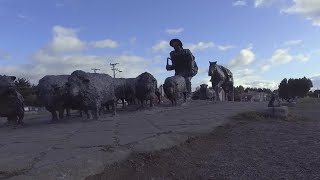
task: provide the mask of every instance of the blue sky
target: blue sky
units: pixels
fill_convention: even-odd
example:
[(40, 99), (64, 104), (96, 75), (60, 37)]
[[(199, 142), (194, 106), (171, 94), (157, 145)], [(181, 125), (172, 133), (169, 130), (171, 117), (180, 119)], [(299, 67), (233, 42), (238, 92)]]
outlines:
[(124, 71), (116, 77), (135, 77), (141, 73), (149, 70), (158, 80), (161, 85), (165, 78), (175, 73), (165, 71), (166, 59), (172, 49), (168, 43), (173, 37), (181, 39), (185, 48), (191, 49), (196, 59), (199, 69), (198, 75), (193, 78), (192, 83), (194, 87), (202, 83), (209, 83), (207, 72), (209, 60), (215, 61), (231, 69), (234, 74), (235, 84), (254, 87), (276, 88), (283, 78), (297, 78), (305, 76), (313, 79), (315, 88), (320, 88), (320, 71), (319, 66), (320, 46), (320, 0), (229, 0), (219, 1), (205, 0), (171, 1), (167, 0), (159, 1), (141, 0), (137, 1), (111, 0), (105, 1), (63, 0), (55, 1), (31, 0), (27, 1), (17, 0), (0, 0), (0, 71), (4, 74), (28, 78), (31, 82), (36, 84), (41, 77), (48, 74), (69, 74), (78, 68), (89, 72), (93, 68), (100, 68), (100, 72), (111, 74), (110, 63), (119, 62), (118, 68)]

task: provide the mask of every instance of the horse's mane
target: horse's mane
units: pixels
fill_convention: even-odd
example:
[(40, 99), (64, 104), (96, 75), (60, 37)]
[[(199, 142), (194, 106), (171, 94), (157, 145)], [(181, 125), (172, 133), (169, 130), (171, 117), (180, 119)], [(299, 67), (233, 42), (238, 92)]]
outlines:
[(229, 80), (233, 81), (233, 75), (231, 71), (227, 68), (222, 65), (220, 65), (216, 63), (216, 65), (215, 63), (216, 68), (222, 69), (221, 70), (224, 74), (229, 82)]

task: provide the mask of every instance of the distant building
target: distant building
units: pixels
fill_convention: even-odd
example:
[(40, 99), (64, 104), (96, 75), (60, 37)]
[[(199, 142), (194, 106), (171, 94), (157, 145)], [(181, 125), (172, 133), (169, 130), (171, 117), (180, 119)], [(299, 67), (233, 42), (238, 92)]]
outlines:
[(29, 106), (25, 106), (24, 109), (25, 112), (34, 112), (45, 111), (46, 110), (45, 107), (39, 107)]
[(268, 93), (252, 91), (248, 91), (247, 93), (242, 93), (240, 96), (240, 100), (243, 101), (257, 102), (268, 101), (270, 100), (270, 94)]

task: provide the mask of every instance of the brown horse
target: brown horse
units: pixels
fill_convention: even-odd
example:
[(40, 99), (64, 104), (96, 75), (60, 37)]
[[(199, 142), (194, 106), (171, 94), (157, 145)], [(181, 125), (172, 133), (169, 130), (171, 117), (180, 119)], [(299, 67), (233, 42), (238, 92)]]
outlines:
[(221, 87), (224, 90), (225, 94), (225, 99), (230, 99), (227, 97), (231, 97), (231, 100), (234, 101), (234, 89), (233, 84), (234, 84), (233, 80), (233, 76), (232, 72), (228, 69), (222, 66), (217, 64), (217, 61), (213, 62), (211, 62), (209, 61), (210, 66), (209, 67), (208, 76), (211, 76), (211, 80), (212, 86), (215, 90), (216, 92), (216, 97), (219, 102), (221, 100), (218, 94)]

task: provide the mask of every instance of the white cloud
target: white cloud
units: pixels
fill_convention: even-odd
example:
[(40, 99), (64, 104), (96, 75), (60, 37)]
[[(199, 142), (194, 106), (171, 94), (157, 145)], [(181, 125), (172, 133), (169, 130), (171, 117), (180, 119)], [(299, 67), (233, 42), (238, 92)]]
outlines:
[(181, 33), (184, 31), (184, 28), (171, 28), (173, 29), (167, 29), (166, 30), (165, 29), (166, 33), (174, 35)]
[(45, 48), (48, 52), (56, 54), (66, 53), (73, 52), (78, 52), (86, 48), (86, 42), (84, 42), (77, 37), (77, 31), (76, 29), (68, 28), (60, 26), (54, 26), (53, 29), (53, 38), (52, 40), (46, 48)]
[(78, 30), (73, 28), (69, 28), (57, 25), (55, 26), (54, 26), (52, 30), (53, 34), (53, 38), (52, 39), (45, 48), (41, 49), (47, 53), (55, 54), (76, 53), (80, 52), (83, 50), (90, 47), (97, 48), (114, 48), (118, 47), (119, 44), (117, 42), (110, 39), (101, 40), (97, 41), (87, 42), (80, 39), (77, 34)]
[(264, 80), (258, 75), (258, 71), (256, 71), (252, 69), (235, 69), (237, 70), (233, 70), (234, 84), (234, 86), (238, 86), (241, 85), (245, 87), (268, 88), (271, 89), (277, 89), (278, 83), (278, 81), (276, 80)]
[(20, 13), (19, 12), (16, 16), (20, 21), (24, 23), (28, 23), (32, 21), (32, 18), (24, 14)]
[(242, 0), (238, 0), (234, 2), (231, 4), (234, 6), (246, 6), (247, 4), (247, 2)]
[(276, 80), (256, 80), (248, 82), (248, 86), (250, 87), (263, 88), (267, 88), (273, 90), (278, 89), (278, 86), (280, 82)]
[(17, 17), (21, 19), (26, 19), (27, 17), (26, 16), (22, 14), (18, 14)]
[[(215, 43), (211, 42), (199, 42), (197, 43), (182, 43), (184, 44), (183, 48), (190, 49), (190, 51), (199, 51), (212, 48), (215, 48), (221, 51), (225, 51), (235, 47), (231, 45), (216, 45)], [(169, 41), (164, 40), (160, 40), (162, 41), (158, 41), (155, 45), (152, 46), (152, 50), (155, 52), (162, 51), (170, 51), (171, 46), (169, 45)]]
[(315, 90), (320, 89), (320, 72), (319, 74), (315, 74), (314, 76), (308, 78), (312, 81), (313, 84), (313, 86), (312, 90)]
[(200, 42), (196, 44), (190, 44), (186, 46), (190, 51), (194, 52), (192, 51), (202, 50), (215, 47), (215, 44), (212, 42)]
[(230, 45), (224, 45), (226, 46), (220, 45), (215, 46), (219, 49), (219, 50), (224, 51), (234, 48), (234, 46)]
[(295, 46), (300, 45), (304, 42), (301, 40), (289, 40), (291, 41), (287, 41), (283, 43), (285, 46)]
[(0, 50), (0, 60), (7, 60), (11, 59), (11, 56), (8, 52)]
[(308, 20), (312, 21), (312, 24), (315, 26), (320, 26), (320, 1), (318, 0), (293, 0), (293, 2), (292, 6), (286, 9), (282, 9), (281, 11), (282, 13), (293, 14), (301, 15), (302, 16)]
[[(98, 55), (86, 54), (82, 51), (86, 47), (86, 43), (77, 37), (76, 30), (59, 26), (54, 26), (54, 35), (48, 45), (38, 50), (31, 55), (30, 62), (23, 64), (12, 64), (0, 66), (0, 72), (4, 74), (13, 75), (29, 79), (31, 83), (37, 84), (39, 79), (46, 75), (70, 74), (75, 70), (79, 69), (88, 72), (92, 72), (91, 68), (98, 68), (100, 69), (99, 73), (106, 73), (112, 75), (110, 64), (115, 62), (119, 63), (118, 68), (124, 72), (117, 74), (117, 77), (134, 77), (146, 71), (154, 73), (150, 71), (153, 61), (144, 58), (140, 56), (123, 54), (113, 55)], [(67, 45), (62, 43), (67, 42), (71, 44)]]
[(299, 55), (295, 55), (294, 58), (294, 59), (298, 61), (305, 62), (309, 61), (310, 57), (309, 55), (301, 54), (297, 54)]
[(252, 75), (255, 71), (251, 69), (246, 68), (246, 69), (241, 70), (243, 71), (242, 74), (243, 77)]
[(256, 72), (252, 69), (246, 68), (244, 69), (236, 69), (232, 70), (232, 71), (234, 78), (239, 78), (237, 79), (245, 78), (249, 78), (256, 77), (254, 73)]
[(268, 71), (271, 67), (271, 65), (269, 64), (264, 64), (261, 68), (262, 72)]
[(252, 51), (250, 46), (249, 48), (246, 49), (242, 49), (237, 56), (232, 59), (229, 64), (232, 67), (240, 66), (244, 66), (252, 64), (255, 59), (255, 55)]
[(293, 59), (292, 55), (289, 54), (288, 49), (277, 49), (274, 53), (271, 58), (271, 62), (275, 64), (285, 64), (291, 62)]
[(132, 39), (131, 37), (129, 41), (130, 43), (131, 44), (135, 44), (135, 43), (137, 39), (136, 37), (132, 37)]
[(98, 68), (100, 69), (99, 73), (106, 73), (112, 75), (110, 63), (119, 62), (118, 68), (124, 72), (117, 74), (117, 77), (135, 77), (143, 72), (147, 71), (150, 64), (148, 60), (144, 58), (139, 56), (117, 55), (116, 56), (104, 55), (96, 56), (98, 55), (79, 54), (61, 55), (45, 54), (47, 52), (39, 50), (32, 56), (32, 60), (29, 64), (24, 64), (6, 65), (0, 66), (0, 70), (3, 74), (7, 74), (14, 75), (18, 77), (23, 77), (29, 79), (31, 83), (37, 84), (39, 79), (46, 75), (71, 74), (75, 70), (83, 70), (87, 72), (92, 72), (91, 68)]
[(154, 45), (152, 46), (152, 50), (156, 52), (158, 51), (162, 51), (167, 50), (170, 48), (169, 42), (164, 40), (162, 40), (160, 41)]
[[(71, 74), (75, 70), (79, 69), (87, 72), (91, 72), (91, 68), (99, 68), (101, 73), (106, 73), (112, 75), (109, 63), (106, 59), (115, 59), (119, 63), (118, 68), (126, 73), (121, 73), (117, 74), (117, 77), (135, 77), (145, 71), (147, 67), (146, 63), (144, 58), (137, 56), (127, 56), (123, 55), (113, 56), (101, 56), (80, 54), (78, 55), (65, 55), (59, 56), (55, 55), (43, 54), (42, 52), (38, 52), (33, 56), (33, 60), (30, 64), (7, 65), (1, 66), (0, 70), (3, 74), (7, 74), (14, 75), (18, 77), (23, 77), (29, 79), (31, 83), (37, 84), (40, 78), (46, 75), (50, 74), (54, 75), (61, 74)], [(21, 69), (28, 69), (28, 71), (21, 71)]]
[(285, 64), (289, 63), (293, 61), (305, 62), (309, 61), (310, 57), (311, 57), (311, 53), (309, 54), (299, 54), (293, 55), (289, 53), (289, 49), (276, 49), (272, 56), (267, 63), (264, 64), (261, 68), (262, 71), (268, 71), (271, 67), (276, 65)]
[(263, 7), (271, 5), (273, 3), (274, 3), (275, 0), (255, 0), (254, 4), (256, 8), (259, 7)]
[(117, 42), (110, 39), (104, 39), (106, 40), (94, 41), (89, 43), (89, 45), (93, 46), (91, 47), (100, 48), (114, 48), (118, 47), (119, 44)]

